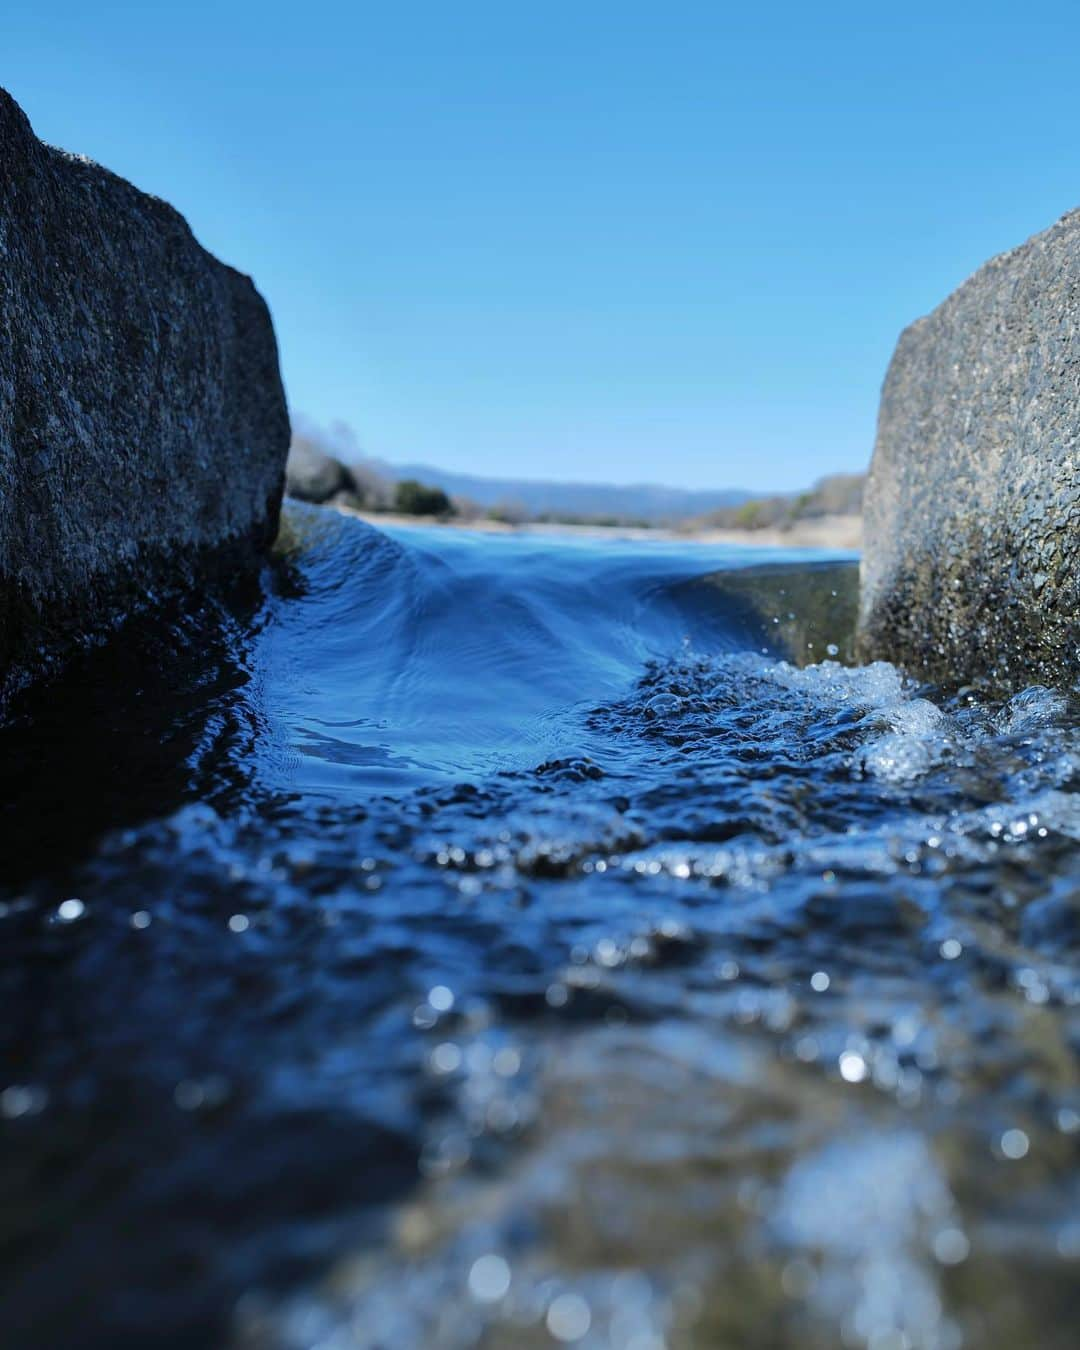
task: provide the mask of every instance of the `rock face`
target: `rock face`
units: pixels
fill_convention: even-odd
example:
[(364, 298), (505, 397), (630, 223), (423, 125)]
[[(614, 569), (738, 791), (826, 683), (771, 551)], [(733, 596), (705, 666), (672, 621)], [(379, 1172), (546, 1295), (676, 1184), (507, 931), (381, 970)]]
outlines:
[(988, 262), (934, 311), (903, 332), (886, 377), (866, 498), (858, 647), (861, 658), (891, 658), (921, 677), (953, 683), (976, 679), (1005, 687), (1075, 679), (1080, 661), (1080, 211), (1074, 211), (1025, 244)]
[(164, 593), (252, 567), (276, 532), (290, 430), (271, 319), (251, 281), (203, 251), (178, 212), (93, 163), (41, 144), (14, 100), (0, 89), (0, 687), (25, 662), (31, 663)]

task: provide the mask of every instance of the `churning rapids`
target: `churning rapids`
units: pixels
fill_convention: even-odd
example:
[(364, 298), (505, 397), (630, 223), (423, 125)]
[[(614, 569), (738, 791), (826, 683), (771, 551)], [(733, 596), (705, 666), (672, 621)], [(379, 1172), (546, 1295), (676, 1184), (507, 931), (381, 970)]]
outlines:
[(5, 864), (0, 910), (4, 1066), (0, 1100), (5, 1346), (447, 1350), (865, 1347), (869, 1350), (1072, 1347), (1080, 1314), (1080, 720), (1069, 696), (1033, 687), (1004, 702), (911, 686), (891, 666), (789, 665), (762, 650), (722, 591), (695, 579), (758, 558), (690, 545), (598, 544), (429, 530), (387, 535), (330, 513), (290, 508), (283, 555), (253, 598), (126, 632), (17, 708), (1, 738)]

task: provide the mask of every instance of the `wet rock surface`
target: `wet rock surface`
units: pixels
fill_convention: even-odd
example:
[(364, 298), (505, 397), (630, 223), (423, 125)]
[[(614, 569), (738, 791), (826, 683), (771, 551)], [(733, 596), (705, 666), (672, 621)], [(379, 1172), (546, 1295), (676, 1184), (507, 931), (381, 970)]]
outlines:
[(1037, 679), (1058, 684), (1075, 678), (1080, 665), (1080, 211), (1076, 210), (1023, 245), (988, 262), (932, 313), (911, 325), (899, 340), (884, 386), (874, 455), (866, 494), (859, 647), (862, 657), (896, 659), (920, 677), (959, 683), (978, 678), (1010, 689)]
[(271, 319), (250, 279), (219, 262), (201, 248), (176, 210), (84, 158), (43, 145), (10, 95), (0, 89), (0, 684), (114, 622), (122, 615), (194, 584), (248, 572), (276, 532), (289, 430)]

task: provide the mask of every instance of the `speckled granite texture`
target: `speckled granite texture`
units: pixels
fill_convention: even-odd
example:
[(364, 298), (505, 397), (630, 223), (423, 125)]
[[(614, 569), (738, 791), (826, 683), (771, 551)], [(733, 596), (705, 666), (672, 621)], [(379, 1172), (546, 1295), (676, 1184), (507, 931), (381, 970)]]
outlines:
[(866, 499), (858, 648), (861, 657), (894, 659), (921, 677), (953, 683), (977, 680), (1003, 686), (1072, 682), (1080, 670), (1080, 589), (1077, 572), (1080, 522), (1080, 209), (1014, 250), (989, 261), (935, 310), (902, 333), (886, 378)]
[(164, 594), (252, 568), (276, 530), (290, 432), (271, 317), (250, 279), (208, 255), (177, 211), (86, 159), (43, 145), (11, 97), (0, 89), (0, 689), (15, 670), (42, 660)]

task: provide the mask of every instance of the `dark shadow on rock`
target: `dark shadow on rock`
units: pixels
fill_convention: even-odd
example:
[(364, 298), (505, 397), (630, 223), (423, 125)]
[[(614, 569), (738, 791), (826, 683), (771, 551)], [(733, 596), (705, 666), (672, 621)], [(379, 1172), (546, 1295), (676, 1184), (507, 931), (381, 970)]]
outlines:
[(52, 679), (23, 690), (12, 703), (0, 735), (0, 834), (4, 838), (3, 880), (8, 886), (78, 860), (103, 833), (167, 814), (191, 799), (223, 804), (243, 798), (252, 781), (259, 714), (249, 692), (251, 654), (266, 597), (258, 581), (237, 586), (229, 597), (186, 606), (174, 601), (119, 628), (108, 641), (81, 649)]

